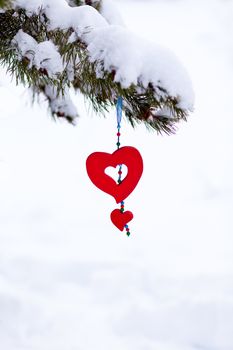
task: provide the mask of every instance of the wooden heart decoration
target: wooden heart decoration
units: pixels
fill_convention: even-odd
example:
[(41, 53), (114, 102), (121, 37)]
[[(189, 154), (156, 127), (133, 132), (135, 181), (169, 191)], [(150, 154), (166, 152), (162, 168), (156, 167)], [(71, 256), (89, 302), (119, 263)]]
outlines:
[[(97, 152), (93, 153), (87, 158), (86, 165), (88, 175), (90, 179), (96, 187), (114, 197), (117, 203), (121, 202), (130, 195), (130, 194), (135, 188), (139, 181), (143, 171), (143, 161), (141, 155), (137, 149), (128, 145), (117, 150), (112, 154), (101, 152)], [(122, 182), (118, 184), (109, 176), (105, 173), (105, 169), (110, 166), (115, 167), (122, 164), (126, 165), (128, 169), (127, 175)]]
[(129, 211), (121, 212), (120, 209), (116, 209), (114, 210), (113, 210), (110, 216), (113, 223), (120, 231), (123, 231), (126, 224), (132, 220), (133, 218), (133, 213)]

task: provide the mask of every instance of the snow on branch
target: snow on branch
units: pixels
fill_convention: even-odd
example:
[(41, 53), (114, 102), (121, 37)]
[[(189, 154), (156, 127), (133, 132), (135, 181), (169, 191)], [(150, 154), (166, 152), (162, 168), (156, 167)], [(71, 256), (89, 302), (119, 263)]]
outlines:
[(50, 21), (51, 29), (67, 29), (72, 28), (80, 39), (87, 44), (87, 48), (91, 62), (97, 62), (97, 74), (101, 77), (102, 67), (106, 71), (110, 72), (115, 71), (115, 81), (120, 83), (123, 88), (128, 88), (131, 84), (142, 85), (145, 89), (150, 82), (157, 89), (155, 94), (164, 97), (164, 89), (168, 95), (175, 98), (179, 101), (177, 106), (186, 109), (192, 109), (194, 97), (190, 80), (185, 70), (173, 53), (166, 49), (157, 45), (146, 42), (142, 40), (121, 26), (115, 25), (110, 25), (93, 7), (87, 6), (82, 6), (73, 8), (69, 6), (65, 0), (35, 0), (31, 1), (23, 0), (16, 0), (15, 4), (30, 13), (38, 12), (39, 8), (44, 8), (46, 14)]
[(58, 92), (58, 91), (56, 87), (50, 85), (46, 85), (45, 88), (44, 92), (48, 99), (49, 100), (52, 113), (56, 114), (59, 117), (66, 117), (70, 118), (70, 122), (74, 122), (73, 121), (77, 116), (77, 112), (75, 107), (70, 97), (69, 92), (67, 88), (62, 92), (64, 93)]
[(146, 89), (150, 83), (155, 89), (156, 97), (168, 95), (175, 98), (179, 101), (177, 106), (186, 109), (192, 109), (193, 103), (193, 93), (190, 80), (185, 70), (175, 56), (168, 50), (156, 45), (141, 41), (139, 38), (124, 28), (112, 25), (107, 28), (96, 29), (84, 37), (88, 45), (89, 56), (92, 62), (97, 62), (97, 69), (101, 77), (101, 70), (102, 64), (104, 69), (109, 72), (115, 71), (115, 75), (114, 80), (120, 83), (123, 88), (128, 88), (132, 84), (141, 86)]
[[(111, 0), (102, 0), (98, 2), (99, 13), (94, 7), (86, 5), (80, 6), (69, 5), (70, 0), (14, 0), (13, 5), (14, 12), (13, 16), (18, 17), (18, 22), (19, 29), (12, 38), (10, 46), (16, 48), (18, 59), (26, 58), (29, 62), (28, 68), (34, 68), (47, 74), (48, 78), (57, 79), (61, 78), (61, 83), (71, 83), (92, 101), (97, 110), (114, 104), (118, 95), (122, 95), (125, 101), (124, 108), (126, 115), (131, 122), (143, 120), (147, 122), (158, 131), (172, 132), (173, 124), (186, 117), (193, 108), (194, 100), (194, 95), (190, 79), (185, 69), (173, 53), (162, 47), (143, 40), (127, 30), (111, 9)], [(33, 30), (27, 29), (30, 18), (35, 20), (35, 25), (39, 28)], [(42, 36), (38, 35), (37, 30), (45, 31)], [(22, 21), (22, 10), (25, 15)], [(43, 92), (47, 91), (43, 87)], [(54, 95), (51, 100), (55, 100)]]
[(49, 77), (54, 78), (63, 72), (64, 68), (63, 66), (62, 59), (57, 49), (52, 41), (44, 41), (39, 43), (31, 36), (21, 30), (20, 29), (13, 39), (12, 44), (16, 46), (18, 55), (20, 60), (24, 59), (28, 59), (28, 67), (30, 68), (35, 67), (39, 70), (46, 73)]

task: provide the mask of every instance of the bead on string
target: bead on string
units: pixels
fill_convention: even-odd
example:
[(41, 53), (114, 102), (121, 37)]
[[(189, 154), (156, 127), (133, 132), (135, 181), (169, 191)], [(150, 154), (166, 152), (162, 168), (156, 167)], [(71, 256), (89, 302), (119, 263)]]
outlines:
[[(122, 97), (118, 97), (116, 109), (117, 109), (117, 141), (116, 146), (117, 144), (117, 149), (119, 149), (121, 144), (120, 141), (121, 131), (121, 127), (122, 113), (123, 101)], [(122, 182), (122, 164), (119, 165), (118, 174), (118, 178), (117, 183), (120, 185)], [(122, 214), (123, 214), (125, 210), (125, 205), (123, 200), (120, 204), (120, 210)], [(129, 227), (128, 225), (125, 225), (125, 228), (127, 236), (130, 236), (130, 232)]]

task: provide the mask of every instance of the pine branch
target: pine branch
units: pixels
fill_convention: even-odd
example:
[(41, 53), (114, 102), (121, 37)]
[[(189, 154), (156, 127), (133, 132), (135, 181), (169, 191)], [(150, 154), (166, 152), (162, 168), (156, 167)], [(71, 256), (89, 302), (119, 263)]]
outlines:
[(7, 1), (7, 0), (0, 0), (0, 8), (4, 7), (5, 5), (6, 7)]
[(93, 7), (99, 11), (100, 9), (101, 4), (102, 0), (69, 0), (68, 2), (70, 6), (74, 6), (75, 7), (77, 6), (88, 5)]
[[(103, 62), (97, 61), (91, 62), (87, 48), (87, 44), (78, 37), (72, 28), (65, 30), (58, 29), (52, 30), (48, 27), (49, 21), (42, 8), (38, 14), (28, 16), (25, 10), (20, 9), (16, 10), (8, 10), (0, 14), (0, 63), (7, 67), (7, 71), (16, 77), (16, 81), (32, 88), (35, 94), (42, 92), (47, 96), (52, 113), (54, 115), (65, 118), (70, 122), (74, 122), (75, 115), (70, 115), (66, 113), (72, 109), (62, 108), (67, 105), (65, 98), (69, 99), (67, 89), (71, 85), (88, 99), (97, 113), (103, 113), (109, 110), (111, 106), (115, 105), (118, 96), (122, 96), (124, 100), (124, 110), (125, 114), (132, 126), (144, 122), (146, 126), (155, 130), (159, 133), (164, 132), (168, 134), (175, 132), (175, 124), (181, 120), (186, 120), (188, 111), (179, 107), (179, 102), (177, 98), (171, 97), (165, 89), (161, 86), (155, 86), (149, 82), (147, 87), (143, 86), (139, 81), (137, 85), (133, 84), (127, 88), (123, 88), (120, 83), (115, 81), (115, 72), (114, 68), (110, 72), (105, 70)], [(33, 51), (20, 56), (18, 46), (13, 44), (15, 36), (20, 30), (29, 35), (38, 44), (48, 41), (53, 42), (57, 47), (64, 65), (63, 71), (51, 76), (45, 68), (38, 68), (33, 62)], [(84, 2), (96, 7), (100, 6), (101, 1), (92, 1), (72, 0), (73, 6), (77, 6)], [(102, 71), (101, 77), (96, 73), (100, 70), (100, 66)], [(165, 110), (169, 112), (169, 116), (161, 112)], [(53, 92), (46, 87), (54, 87)], [(57, 96), (59, 103), (54, 103)], [(73, 36), (73, 40), (69, 39)]]

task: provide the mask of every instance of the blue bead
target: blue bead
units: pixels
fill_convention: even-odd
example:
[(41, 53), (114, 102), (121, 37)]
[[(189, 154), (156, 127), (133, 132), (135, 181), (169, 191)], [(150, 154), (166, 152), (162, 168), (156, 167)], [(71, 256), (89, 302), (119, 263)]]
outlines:
[(128, 228), (128, 225), (125, 225), (125, 228)]

